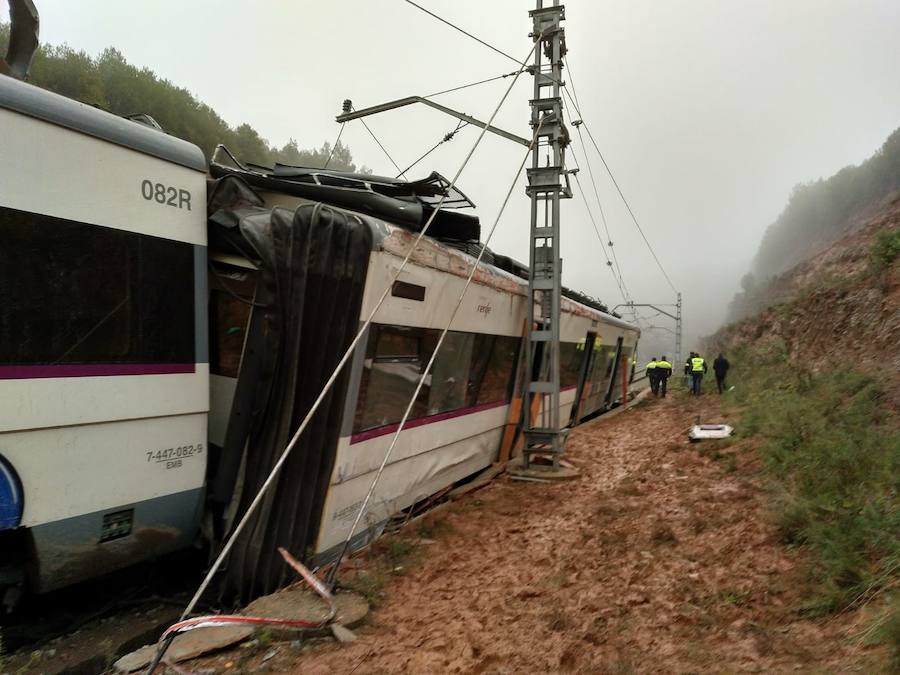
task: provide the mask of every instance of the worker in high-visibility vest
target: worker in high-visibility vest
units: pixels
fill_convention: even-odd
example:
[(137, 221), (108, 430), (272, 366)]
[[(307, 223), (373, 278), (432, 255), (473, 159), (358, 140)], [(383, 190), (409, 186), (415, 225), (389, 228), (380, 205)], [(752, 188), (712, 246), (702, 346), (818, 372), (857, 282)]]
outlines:
[(652, 357), (650, 361), (645, 365), (645, 370), (651, 386), (651, 390), (654, 396), (658, 394), (658, 382), (656, 369), (657, 365), (657, 361), (656, 357)]
[(704, 358), (696, 353), (690, 360), (691, 364), (692, 390), (692, 394), (699, 396), (702, 392), (702, 379), (708, 368)]
[(664, 354), (656, 363), (655, 369), (657, 380), (657, 389), (660, 396), (664, 398), (666, 396), (667, 386), (667, 381), (672, 373), (673, 367)]

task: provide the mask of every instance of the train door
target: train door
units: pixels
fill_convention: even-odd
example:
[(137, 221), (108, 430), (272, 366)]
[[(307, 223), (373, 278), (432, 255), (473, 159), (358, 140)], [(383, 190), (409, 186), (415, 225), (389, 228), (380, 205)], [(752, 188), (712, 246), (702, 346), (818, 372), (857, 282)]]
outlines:
[(615, 386), (618, 379), (617, 376), (624, 357), (623, 342), (624, 338), (620, 336), (617, 340), (615, 355), (610, 365), (607, 391), (605, 401), (605, 407), (609, 408), (615, 400), (614, 396)]
[(588, 332), (585, 338), (578, 343), (578, 350), (582, 352), (582, 358), (577, 381), (575, 395), (570, 416), (569, 426), (573, 426), (579, 423), (583, 415), (585, 396), (585, 391), (589, 393), (590, 385), (590, 375), (593, 368), (595, 357), (595, 344), (597, 344), (597, 334), (593, 332)]

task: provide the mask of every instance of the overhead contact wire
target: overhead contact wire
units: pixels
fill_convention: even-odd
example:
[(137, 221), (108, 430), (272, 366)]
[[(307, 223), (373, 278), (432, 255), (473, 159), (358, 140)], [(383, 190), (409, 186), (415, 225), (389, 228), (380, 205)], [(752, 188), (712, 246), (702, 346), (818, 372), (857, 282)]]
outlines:
[(456, 317), (463, 300), (470, 286), (475, 274), (521, 175), (526, 163), (530, 157), (542, 124), (542, 120), (535, 130), (528, 149), (520, 164), (503, 202), (474, 263), (471, 268), (463, 288), (458, 297), (456, 304), (446, 325), (443, 329), (429, 360), (420, 377), (390, 444), (385, 454), (342, 547), (340, 554), (329, 572), (327, 579), (329, 585), (333, 582), (340, 564), (347, 552), (353, 537), (378, 484), (408, 419), (421, 390), (436, 359), (438, 353)]
[[(353, 353), (361, 339), (368, 329), (376, 313), (390, 293), (394, 283), (405, 269), (422, 239), (426, 234), (438, 212), (480, 144), (487, 130), (506, 101), (518, 78), (525, 69), (525, 62), (529, 59), (539, 43), (539, 38), (534, 43), (523, 61), (518, 73), (506, 90), (451, 181), (446, 193), (440, 199), (423, 227), (410, 247), (400, 266), (394, 273), (375, 306), (369, 314), (325, 384), (308, 412), (228, 539), (181, 616), (181, 621), (191, 614), (216, 573), (226, 558), (238, 537), (253, 515), (292, 451)], [(152, 674), (170, 643), (165, 643), (146, 672), (147, 675)]]
[[(609, 255), (606, 250), (602, 236), (601, 236), (591, 209), (579, 178), (579, 174), (575, 171), (574, 175), (579, 194), (583, 201), (594, 230), (600, 245), (601, 250), (607, 262), (607, 266), (611, 273), (622, 297), (624, 301), (628, 302), (629, 298), (629, 294), (626, 286), (624, 280), (614, 267)], [(576, 156), (570, 151), (571, 156), (576, 167), (580, 169)]]
[[(644, 232), (633, 210), (625, 197), (608, 164), (600, 150), (587, 124), (584, 119), (577, 101), (577, 94), (567, 59), (564, 58), (565, 67), (570, 70), (570, 78), (575, 99), (569, 93), (567, 88), (563, 87), (563, 92), (567, 96), (582, 120), (589, 137), (627, 210), (648, 249), (671, 289), (677, 292), (677, 290)], [(493, 45), (465, 30), (450, 21), (419, 5), (411, 0), (404, 1), (495, 52), (523, 66), (526, 64), (517, 61), (514, 57)], [(561, 85), (565, 84), (556, 80), (545, 73), (543, 76)]]
[(519, 61), (509, 54), (492, 45), (460, 27), (446, 19), (443, 18), (433, 12), (410, 0), (404, 0), (404, 1), (441, 22), (501, 55), (521, 66), (526, 64)]
[(423, 98), (429, 99), (437, 96), (462, 90), (515, 75), (517, 71), (511, 71), (510, 73), (506, 73), (501, 75), (448, 89), (425, 95)]
[(597, 184), (590, 161), (580, 128), (582, 126), (577, 124), (576, 128), (584, 155), (585, 162), (587, 166), (588, 171), (604, 230), (607, 238), (607, 242), (615, 267), (620, 278), (627, 291), (627, 286), (624, 280), (624, 276), (616, 251), (601, 201)]
[(628, 295), (622, 282), (613, 267), (613, 264), (603, 245), (603, 242), (593, 214), (585, 196), (577, 173), (575, 176), (576, 183), (585, 205), (590, 220), (594, 230), (601, 245), (601, 249), (607, 262), (607, 265), (617, 285), (619, 292), (622, 297), (623, 301), (628, 302)]
[[(648, 249), (671, 289), (677, 293), (677, 290), (644, 232), (634, 212), (614, 176), (610, 167), (598, 146), (582, 114), (578, 104), (574, 81), (567, 61), (564, 57), (565, 66), (569, 71), (574, 97), (569, 93), (567, 88), (563, 87), (563, 92), (567, 96), (582, 120), (589, 137), (622, 201)], [(445, 19), (410, 0), (404, 1), (479, 43), (510, 60), (525, 66), (509, 54)], [(562, 81), (557, 83), (563, 85)]]
[(577, 101), (577, 92), (575, 92), (575, 85), (567, 59), (563, 59), (569, 74), (573, 94), (569, 93), (568, 88), (563, 89), (564, 94), (568, 99), (578, 114), (593, 146), (600, 158), (617, 192), (648, 249), (657, 265), (673, 292), (677, 292), (676, 288), (661, 262), (649, 240), (643, 230), (636, 216), (598, 145), (581, 111)]
[(447, 134), (437, 143), (396, 176), (398, 178), (409, 172), (412, 168), (418, 164), (443, 144), (453, 139), (459, 130), (469, 125), (467, 122), (460, 121), (455, 129)]

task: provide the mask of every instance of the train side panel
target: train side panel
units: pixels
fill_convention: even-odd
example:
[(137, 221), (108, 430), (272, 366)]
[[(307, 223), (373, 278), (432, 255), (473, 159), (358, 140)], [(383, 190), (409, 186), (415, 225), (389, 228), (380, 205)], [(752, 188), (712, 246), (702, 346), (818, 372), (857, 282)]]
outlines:
[[(0, 311), (0, 453), (21, 482), (25, 505), (17, 526), (33, 553), (30, 564), (35, 588), (43, 592), (190, 544), (194, 538), (201, 509), (206, 459), (208, 388), (206, 297), (205, 175), (199, 150), (161, 133), (0, 76), (0, 156), (4, 157), (0, 193), (0, 295), (6, 299)], [(0, 567), (14, 553), (0, 543)], [(172, 157), (193, 159), (181, 164)]]

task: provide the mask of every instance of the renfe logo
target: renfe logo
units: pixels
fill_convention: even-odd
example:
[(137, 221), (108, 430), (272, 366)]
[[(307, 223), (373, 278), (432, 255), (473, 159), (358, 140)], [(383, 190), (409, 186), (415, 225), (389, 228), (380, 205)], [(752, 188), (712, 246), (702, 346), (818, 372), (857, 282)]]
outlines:
[(477, 310), (477, 312), (484, 314), (486, 316), (490, 313), (492, 308), (489, 304), (484, 304), (482, 305), (478, 305)]

